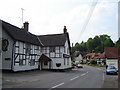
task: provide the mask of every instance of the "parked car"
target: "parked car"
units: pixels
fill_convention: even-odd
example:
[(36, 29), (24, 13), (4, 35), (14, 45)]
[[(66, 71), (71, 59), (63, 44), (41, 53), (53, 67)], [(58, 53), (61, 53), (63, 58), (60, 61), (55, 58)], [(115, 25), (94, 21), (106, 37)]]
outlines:
[(108, 75), (109, 74), (117, 74), (117, 69), (113, 66), (108, 66), (106, 70), (106, 74)]
[(83, 66), (84, 65), (80, 64), (75, 65), (79, 68), (83, 68)]

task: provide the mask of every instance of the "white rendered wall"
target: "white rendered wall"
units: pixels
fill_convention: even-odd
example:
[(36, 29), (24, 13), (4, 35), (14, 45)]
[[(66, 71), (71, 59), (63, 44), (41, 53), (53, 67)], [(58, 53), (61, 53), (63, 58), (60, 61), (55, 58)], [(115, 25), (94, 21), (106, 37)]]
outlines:
[(107, 58), (106, 63), (108, 66), (111, 65), (116, 67), (118, 71), (118, 59), (108, 59)]
[[(9, 43), (8, 48), (8, 50), (6, 51), (2, 51), (2, 69), (11, 70), (12, 68), (12, 53), (14, 41), (12, 39), (3, 29), (2, 31), (2, 37), (3, 39), (7, 39)], [(6, 60), (6, 58), (9, 58), (9, 60)]]

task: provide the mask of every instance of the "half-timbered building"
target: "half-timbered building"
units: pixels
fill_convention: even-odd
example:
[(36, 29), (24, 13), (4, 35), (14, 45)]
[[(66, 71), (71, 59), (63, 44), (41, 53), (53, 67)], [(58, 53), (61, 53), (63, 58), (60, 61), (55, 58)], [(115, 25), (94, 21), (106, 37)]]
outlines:
[(1, 27), (2, 31), (2, 69), (8, 70), (19, 71), (25, 70), (38, 69), (39, 64), (39, 60), (41, 53), (41, 42), (40, 44), (39, 40), (36, 35), (34, 35), (29, 32), (28, 31), (28, 24), (26, 21), (24, 24), (24, 28), (22, 29), (8, 23), (1, 20), (2, 22), (2, 29)]
[(2, 23), (0, 30), (1, 32), (2, 30), (2, 39), (1, 37), (2, 43), (2, 47), (0, 51), (2, 55), (2, 69), (15, 71), (19, 71), (37, 69), (56, 69), (54, 70), (58, 69), (62, 70), (71, 68), (71, 63), (70, 44), (69, 35), (67, 31), (66, 26), (64, 28), (64, 33), (58, 34), (47, 35), (43, 35), (37, 36), (29, 32), (28, 29), (29, 23), (27, 22), (24, 23), (24, 27), (22, 29), (8, 23), (4, 21), (0, 20)]
[(42, 69), (54, 69), (54, 70), (58, 69), (62, 70), (71, 68), (71, 57), (70, 50), (71, 52), (70, 44), (69, 35), (67, 31), (66, 26), (65, 26), (63, 30), (64, 30), (64, 33), (59, 34), (45, 35), (38, 36), (41, 41), (43, 45), (42, 49), (42, 53), (48, 57), (49, 57), (49, 61), (48, 59), (44, 59), (44, 60), (41, 59), (39, 60), (44, 62), (41, 62)]

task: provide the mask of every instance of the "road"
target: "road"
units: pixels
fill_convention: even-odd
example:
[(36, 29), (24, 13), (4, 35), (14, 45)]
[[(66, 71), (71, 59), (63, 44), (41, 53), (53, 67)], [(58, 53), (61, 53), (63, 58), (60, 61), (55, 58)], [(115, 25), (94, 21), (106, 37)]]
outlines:
[[(44, 73), (41, 73), (42, 71), (36, 73), (35, 74), (33, 70), (32, 73), (28, 73), (23, 75), (24, 74), (21, 73), (17, 73), (17, 75), (14, 75), (6, 79), (5, 80), (6, 76), (4, 73), (3, 78), (4, 78), (3, 81), (3, 87), (5, 88), (9, 88), (7, 87), (12, 88), (48, 88), (48, 90), (50, 90), (56, 88), (101, 88), (103, 84), (104, 80), (104, 75), (103, 68), (97, 68), (88, 66), (84, 66), (83, 70), (82, 68), (76, 68), (70, 71), (62, 72), (45, 71)], [(10, 81), (13, 81), (8, 79), (11, 78), (12, 78), (14, 77), (14, 79), (20, 78), (21, 82), (17, 82), (17, 80), (13, 82)], [(22, 81), (22, 78), (23, 80), (27, 79), (27, 81)], [(22, 75), (21, 75), (19, 74), (23, 74)]]

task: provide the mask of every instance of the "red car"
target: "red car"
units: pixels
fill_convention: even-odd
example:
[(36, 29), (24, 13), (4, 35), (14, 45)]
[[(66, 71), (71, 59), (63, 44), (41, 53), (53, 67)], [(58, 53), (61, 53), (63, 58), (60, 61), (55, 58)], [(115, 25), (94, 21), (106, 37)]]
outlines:
[(79, 64), (75, 65), (79, 68), (83, 68), (83, 65)]

